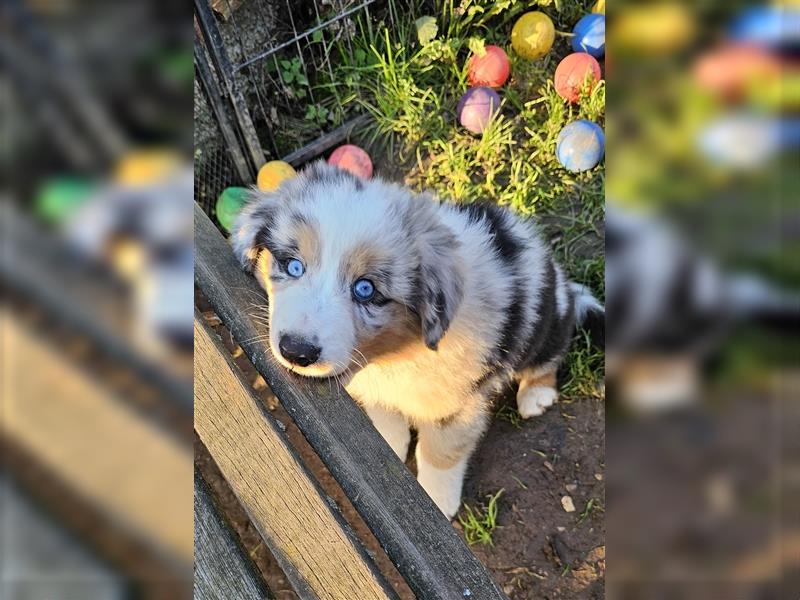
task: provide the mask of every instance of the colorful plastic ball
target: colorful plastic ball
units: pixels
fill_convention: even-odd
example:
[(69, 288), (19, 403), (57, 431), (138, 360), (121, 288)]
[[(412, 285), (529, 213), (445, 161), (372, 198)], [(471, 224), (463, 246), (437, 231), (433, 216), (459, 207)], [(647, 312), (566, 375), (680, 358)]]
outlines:
[(468, 64), (468, 77), (469, 81), (472, 86), (486, 86), (496, 88), (503, 86), (509, 77), (510, 71), (510, 65), (508, 57), (503, 49), (494, 45), (484, 47), (485, 53), (481, 56), (474, 54)]
[(599, 63), (594, 57), (587, 53), (580, 52), (571, 54), (565, 57), (556, 68), (554, 80), (556, 92), (564, 99), (574, 103), (580, 99), (580, 94), (589, 79), (588, 90), (591, 91), (602, 76)]
[(777, 6), (759, 6), (743, 10), (734, 20), (729, 29), (729, 36), (732, 40), (742, 43), (750, 43), (757, 44), (772, 48), (784, 47), (788, 48), (797, 47), (800, 42), (800, 11)]
[(633, 56), (658, 56), (671, 54), (689, 45), (697, 34), (697, 26), (691, 5), (674, 2), (666, 3), (644, 3), (627, 6), (616, 14), (613, 30), (613, 41), (616, 52), (624, 52)]
[(184, 165), (184, 161), (181, 155), (175, 151), (158, 148), (144, 148), (133, 150), (123, 155), (116, 165), (114, 171), (114, 178), (117, 183), (128, 186), (141, 186), (163, 181), (168, 178), (174, 176)]
[(556, 154), (559, 161), (567, 170), (574, 172), (581, 172), (591, 169), (598, 164), (604, 154), (604, 134), (602, 129), (595, 123), (585, 120), (579, 120), (566, 125), (558, 135)]
[(500, 110), (500, 97), (494, 90), (488, 87), (482, 86), (469, 89), (461, 98), (457, 107), (459, 123), (472, 133), (481, 134), (493, 116)]
[(695, 64), (693, 72), (695, 82), (702, 88), (725, 99), (737, 99), (751, 87), (754, 91), (763, 90), (766, 83), (781, 78), (782, 67), (780, 60), (775, 54), (762, 47), (748, 44), (746, 45), (728, 45), (714, 49), (702, 55)]
[(95, 184), (87, 180), (76, 177), (58, 177), (50, 180), (45, 183), (36, 196), (34, 205), (35, 211), (42, 219), (55, 224), (62, 223), (72, 214), (90, 197), (95, 189)]
[(542, 12), (534, 11), (522, 15), (516, 22), (512, 29), (511, 38), (512, 47), (519, 56), (528, 59), (538, 59), (545, 55), (552, 47), (555, 37), (555, 28), (550, 18)]
[(355, 145), (347, 144), (339, 147), (332, 153), (328, 159), (329, 164), (336, 166), (364, 179), (370, 178), (373, 173), (373, 164), (367, 152)]
[(604, 56), (605, 51), (605, 16), (601, 14), (591, 13), (581, 18), (575, 26), (573, 30), (572, 47), (575, 52), (587, 52), (596, 58)]
[(230, 232), (236, 217), (244, 206), (249, 200), (251, 193), (249, 189), (242, 187), (228, 187), (219, 196), (215, 207), (217, 220), (226, 231)]
[(296, 171), (291, 165), (283, 161), (276, 160), (265, 163), (258, 172), (257, 181), (258, 188), (262, 191), (270, 192), (278, 189), (282, 182), (296, 176)]

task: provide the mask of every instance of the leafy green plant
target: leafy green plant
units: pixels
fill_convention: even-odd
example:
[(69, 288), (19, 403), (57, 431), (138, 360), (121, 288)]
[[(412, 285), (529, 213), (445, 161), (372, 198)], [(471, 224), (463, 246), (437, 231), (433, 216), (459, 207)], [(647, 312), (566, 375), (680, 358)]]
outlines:
[(306, 120), (321, 122), (326, 120), (330, 114), (329, 110), (323, 106), (316, 104), (311, 104), (307, 106), (307, 110), (305, 116)]
[(307, 89), (309, 85), (308, 79), (303, 71), (303, 66), (301, 60), (296, 57), (290, 60), (286, 59), (280, 61), (280, 69), (281, 78), (284, 83), (291, 91), (294, 96), (299, 99), (304, 99), (307, 95)]

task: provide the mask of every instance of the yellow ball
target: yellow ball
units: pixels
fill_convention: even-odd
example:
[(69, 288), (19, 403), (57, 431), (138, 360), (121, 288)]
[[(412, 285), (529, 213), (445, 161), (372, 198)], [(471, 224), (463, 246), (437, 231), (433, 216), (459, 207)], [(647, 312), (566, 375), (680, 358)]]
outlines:
[(555, 28), (550, 18), (542, 12), (534, 11), (522, 15), (517, 21), (512, 29), (511, 38), (512, 46), (518, 55), (527, 59), (537, 59), (545, 55), (552, 47), (555, 36)]
[(597, 0), (597, 1), (594, 5), (591, 12), (594, 13), (605, 14), (605, 0)]
[(280, 186), (282, 182), (295, 176), (297, 171), (289, 164), (283, 161), (269, 161), (262, 166), (258, 173), (257, 182), (258, 188), (262, 191), (274, 191)]
[(123, 156), (115, 167), (114, 178), (120, 184), (133, 186), (154, 184), (176, 174), (183, 163), (180, 155), (172, 150), (154, 148), (156, 149), (140, 149), (132, 151)]

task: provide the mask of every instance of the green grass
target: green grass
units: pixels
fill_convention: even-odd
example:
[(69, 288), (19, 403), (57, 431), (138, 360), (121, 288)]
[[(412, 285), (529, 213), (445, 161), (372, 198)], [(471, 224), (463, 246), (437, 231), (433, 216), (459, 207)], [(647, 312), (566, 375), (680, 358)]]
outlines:
[(587, 332), (580, 329), (566, 357), (567, 379), (560, 391), (561, 397), (565, 399), (587, 397), (602, 399), (604, 395), (604, 351), (593, 345)]
[(604, 510), (598, 499), (591, 498), (587, 503), (583, 510), (580, 514), (577, 521), (577, 525), (581, 524), (594, 514), (600, 512), (604, 512)]
[[(581, 174), (568, 173), (555, 158), (556, 138), (564, 125), (581, 117), (605, 126), (605, 86), (602, 82), (576, 104), (569, 104), (557, 95), (552, 82), (559, 59), (571, 52), (568, 32), (592, 4), (589, 0), (542, 0), (533, 3), (514, 0), (435, 0), (405, 4), (398, 0), (390, 0), (389, 6), (394, 16), (394, 24), (357, 20), (353, 38), (328, 45), (335, 64), (332, 78), (320, 87), (333, 90), (344, 111), (366, 110), (374, 117), (372, 126), (358, 141), (367, 146), (381, 172), (392, 179), (403, 179), (412, 189), (433, 191), (446, 200), (465, 203), (488, 200), (511, 208), (520, 215), (537, 217), (559, 260), (573, 279), (589, 286), (602, 301), (604, 294), (603, 236), (605, 165)], [(502, 100), (501, 111), (481, 136), (472, 135), (457, 124), (456, 105), (468, 86), (465, 66), (473, 48), (483, 43), (503, 46), (512, 62), (511, 79), (499, 92)], [(518, 58), (510, 46), (510, 30), (518, 16), (528, 10), (542, 10), (552, 18), (557, 32), (554, 47), (543, 59), (532, 61)], [(599, 397), (603, 355), (580, 338), (568, 357), (569, 381), (562, 395)], [(437, 37), (425, 44), (418, 42), (415, 20), (424, 15), (436, 15)]]
[(497, 513), (498, 511), (497, 502), (500, 496), (505, 492), (503, 488), (493, 495), (487, 495), (488, 503), (480, 507), (471, 507), (465, 504), (463, 514), (459, 517), (459, 521), (463, 528), (465, 539), (470, 546), (478, 543), (486, 545), (493, 545), (493, 533), (497, 525)]
[(524, 421), (517, 409), (504, 403), (495, 413), (495, 417), (506, 421), (516, 428), (521, 429)]

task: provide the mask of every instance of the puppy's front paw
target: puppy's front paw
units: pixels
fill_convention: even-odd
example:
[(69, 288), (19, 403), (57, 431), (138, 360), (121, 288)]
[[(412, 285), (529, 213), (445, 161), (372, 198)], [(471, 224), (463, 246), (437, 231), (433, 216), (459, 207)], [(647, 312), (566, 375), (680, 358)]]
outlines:
[(458, 464), (449, 469), (438, 469), (418, 457), (418, 481), (437, 506), (448, 519), (453, 519), (460, 507), (465, 464)]
[(548, 407), (552, 406), (558, 398), (558, 393), (553, 387), (535, 386), (520, 389), (517, 395), (517, 401), (518, 411), (523, 418), (528, 418), (542, 415)]
[(461, 498), (461, 492), (460, 488), (456, 491), (454, 486), (445, 485), (440, 482), (425, 481), (418, 479), (419, 482), (437, 506), (446, 517), (452, 520), (458, 511), (460, 506)]

